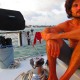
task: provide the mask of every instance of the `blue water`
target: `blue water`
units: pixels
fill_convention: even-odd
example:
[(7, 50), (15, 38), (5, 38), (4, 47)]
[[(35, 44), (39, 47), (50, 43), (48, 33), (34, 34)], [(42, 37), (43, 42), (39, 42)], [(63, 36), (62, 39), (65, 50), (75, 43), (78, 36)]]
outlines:
[[(46, 41), (42, 40), (41, 44), (37, 41), (36, 45), (34, 47), (31, 45), (22, 46), (18, 46), (14, 45), (14, 44), (13, 42), (14, 47), (14, 56), (15, 58), (19, 57), (28, 56), (33, 56), (42, 55), (46, 54), (45, 42)], [(34, 38), (35, 32), (42, 31), (44, 29), (42, 28), (34, 28), (34, 33), (33, 31), (34, 35), (31, 36), (31, 41), (32, 43)], [(30, 28), (26, 28), (25, 31), (30, 31), (32, 29)], [(16, 42), (15, 41), (15, 43), (16, 43)], [(16, 46), (16, 47), (15, 48), (15, 46)]]
[(39, 54), (44, 55), (46, 53), (45, 46), (45, 42), (43, 40), (41, 44), (39, 44), (39, 43), (34, 46), (34, 47), (31, 45), (24, 46), (18, 47), (14, 47), (14, 57), (16, 58), (17, 57), (30, 56), (41, 55)]

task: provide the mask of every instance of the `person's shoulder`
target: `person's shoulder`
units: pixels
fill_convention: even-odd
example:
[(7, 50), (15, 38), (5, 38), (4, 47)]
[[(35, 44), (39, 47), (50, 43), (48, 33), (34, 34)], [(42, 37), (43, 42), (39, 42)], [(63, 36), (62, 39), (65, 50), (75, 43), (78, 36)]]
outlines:
[(68, 21), (65, 21), (57, 25), (57, 26), (61, 26), (59, 25), (64, 26), (65, 25), (66, 26), (70, 24), (71, 20), (66, 20)]

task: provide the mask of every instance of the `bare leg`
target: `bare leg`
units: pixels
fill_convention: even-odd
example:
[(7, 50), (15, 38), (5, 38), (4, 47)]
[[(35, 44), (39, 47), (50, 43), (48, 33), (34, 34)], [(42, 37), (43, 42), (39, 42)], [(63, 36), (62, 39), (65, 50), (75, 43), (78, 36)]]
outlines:
[[(53, 58), (50, 54), (51, 54), (52, 50), (50, 45), (48, 46), (47, 44), (46, 49), (47, 47), (47, 54), (49, 65), (49, 76), (48, 80), (58, 80), (56, 73), (56, 57)], [(54, 45), (53, 44), (53, 46), (54, 46)]]
[(68, 68), (64, 74), (60, 79), (61, 80), (69, 80), (70, 78), (74, 73), (77, 69), (78, 67), (79, 69), (80, 63), (80, 41), (79, 41), (72, 55), (70, 63)]

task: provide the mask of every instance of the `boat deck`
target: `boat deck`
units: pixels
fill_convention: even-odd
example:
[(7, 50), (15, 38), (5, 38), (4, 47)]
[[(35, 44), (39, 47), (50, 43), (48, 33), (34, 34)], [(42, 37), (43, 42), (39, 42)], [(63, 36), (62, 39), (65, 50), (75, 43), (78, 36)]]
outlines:
[[(0, 69), (0, 80), (15, 80), (16, 77), (20, 75), (20, 74), (24, 72), (27, 73), (28, 70), (32, 69), (31, 64), (30, 66), (30, 61), (28, 61), (32, 58), (28, 57), (30, 58), (24, 58), (20, 59), (20, 64), (18, 68), (12, 69), (14, 68), (10, 69)], [(57, 65), (56, 63), (57, 67), (57, 74), (58, 78), (59, 78), (63, 75), (67, 68), (65, 64), (59, 60), (57, 60)], [(77, 70), (73, 76), (72, 76), (70, 80), (80, 80), (80, 70)], [(46, 61), (47, 60), (46, 56), (43, 56), (43, 57), (45, 60)]]

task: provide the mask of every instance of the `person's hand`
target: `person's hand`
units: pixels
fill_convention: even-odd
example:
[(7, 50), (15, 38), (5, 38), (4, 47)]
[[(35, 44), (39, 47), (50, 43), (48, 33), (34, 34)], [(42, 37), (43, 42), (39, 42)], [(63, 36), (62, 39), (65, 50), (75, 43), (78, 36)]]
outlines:
[(45, 40), (46, 40), (52, 39), (52, 35), (53, 36), (58, 33), (55, 31), (55, 29), (48, 27), (44, 29), (41, 33), (42, 38)]
[(46, 49), (49, 54), (53, 57), (57, 57), (56, 58), (59, 56), (60, 52), (60, 46), (58, 42), (57, 43), (57, 39), (56, 41), (54, 40), (48, 40), (46, 43)]
[(50, 28), (45, 28), (41, 33), (42, 38), (45, 40), (46, 40), (46, 37), (49, 32), (50, 34)]

